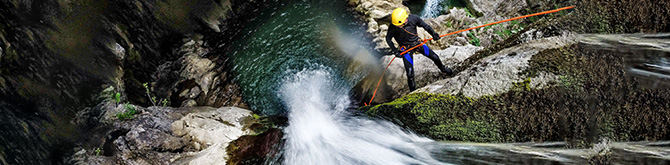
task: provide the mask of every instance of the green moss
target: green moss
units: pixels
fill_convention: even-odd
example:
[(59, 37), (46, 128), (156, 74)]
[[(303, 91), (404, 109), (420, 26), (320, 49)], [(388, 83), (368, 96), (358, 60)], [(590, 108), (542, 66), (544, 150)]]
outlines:
[(431, 127), (430, 131), (432, 132), (434, 136), (440, 139), (449, 140), (463, 141), (484, 142), (497, 142), (502, 140), (498, 126), (491, 123), (476, 121), (469, 120), (465, 121), (451, 120), (447, 120), (442, 124), (435, 126)]
[[(445, 140), (484, 141), (502, 141), (499, 137), (499, 130), (491, 126), (496, 124), (496, 119), (492, 114), (486, 111), (479, 111), (474, 108), (477, 102), (488, 102), (495, 104), (490, 97), (486, 97), (476, 100), (463, 96), (441, 95), (422, 93), (413, 93), (389, 103), (373, 106), (362, 107), (362, 109), (367, 109), (366, 113), (371, 116), (386, 118), (396, 123), (409, 128), (419, 133), (427, 135), (433, 138)], [(469, 129), (478, 129), (476, 130), (467, 130)]]
[(521, 82), (517, 82), (513, 83), (513, 86), (511, 90), (524, 91), (530, 91), (531, 89), (530, 85), (531, 79), (529, 76), (528, 78), (524, 79), (525, 80)]

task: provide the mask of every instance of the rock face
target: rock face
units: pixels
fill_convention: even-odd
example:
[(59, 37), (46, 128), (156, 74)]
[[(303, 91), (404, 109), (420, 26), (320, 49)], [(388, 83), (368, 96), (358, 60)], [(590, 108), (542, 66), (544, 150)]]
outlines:
[(0, 118), (4, 131), (0, 131), (0, 143), (3, 147), (0, 152), (0, 164), (43, 164), (63, 161), (63, 154), (71, 154), (68, 146), (87, 137), (79, 137), (79, 134), (87, 134), (90, 128), (96, 128), (97, 120), (73, 119), (75, 114), (83, 116), (101, 115), (91, 110), (99, 101), (96, 95), (106, 83), (114, 86), (115, 92), (122, 93), (122, 99), (143, 106), (153, 105), (147, 95), (142, 83), (148, 83), (151, 93), (159, 99), (167, 99), (170, 106), (245, 106), (241, 101), (236, 86), (224, 69), (226, 56), (209, 52), (209, 48), (223, 44), (213, 36), (221, 35), (234, 36), (237, 29), (230, 30), (237, 22), (255, 16), (247, 11), (256, 10), (261, 1), (194, 0), (138, 1), (134, 0), (88, 1), (44, 1), (22, 0), (22, 1), (0, 1), (0, 104), (6, 105)]
[(522, 10), (526, 8), (527, 6), (526, 0), (469, 0), (475, 10), (482, 13), (484, 17), (503, 17), (513, 15), (517, 12)]
[[(415, 82), (418, 87), (424, 86), (441, 79), (446, 78), (446, 75), (442, 74), (435, 64), (428, 58), (421, 54), (414, 54), (414, 66)], [(407, 79), (402, 59), (396, 58), (389, 67), (386, 74), (386, 82), (389, 87), (399, 95), (403, 95), (409, 93), (409, 89), (407, 83)], [(446, 49), (440, 50), (435, 50), (435, 51), (446, 66), (453, 66), (461, 62), (466, 59), (477, 51), (482, 48), (471, 45), (467, 45), (465, 46), (452, 46)], [(393, 57), (391, 56), (386, 56), (381, 59), (382, 64), (388, 64)]]
[[(426, 44), (433, 49), (447, 67), (455, 68), (459, 71), (465, 70), (465, 73), (460, 73), (455, 77), (444, 80), (446, 76), (440, 74), (438, 70), (431, 61), (419, 54), (415, 54), (415, 80), (419, 88), (440, 80), (440, 85), (432, 85), (430, 90), (419, 90), (423, 92), (448, 93), (461, 93), (475, 97), (502, 92), (508, 89), (513, 83), (521, 81), (526, 78), (515, 75), (529, 65), (528, 61), (532, 55), (542, 50), (563, 46), (572, 43), (563, 40), (574, 40), (574, 37), (568, 37), (565, 31), (557, 29), (549, 29), (557, 25), (545, 27), (541, 30), (527, 29), (520, 20), (477, 29), (444, 37), (438, 41), (430, 41)], [(482, 15), (478, 18), (474, 11), (469, 12), (464, 9), (450, 8), (448, 14), (423, 20), (440, 34), (446, 34), (454, 31), (522, 15), (527, 5), (525, 1), (474, 0), (467, 2)], [(390, 12), (394, 8), (401, 4), (394, 1), (361, 1), (355, 9), (359, 12), (368, 23), (368, 33), (376, 37), (372, 40), (377, 44), (376, 49), (382, 51), (389, 48), (384, 39), (389, 25), (389, 17), (379, 17), (376, 13)], [(381, 103), (409, 93), (404, 69), (401, 60), (397, 59), (390, 65), (380, 86), (382, 98), (375, 97), (374, 103)], [(495, 51), (489, 53), (498, 53), (486, 59), (466, 60), (476, 52), (502, 42), (515, 42), (501, 44), (507, 47), (518, 46), (501, 52)], [(355, 88), (369, 94), (363, 97), (369, 99), (374, 91), (380, 74), (375, 73), (370, 75)], [(557, 78), (550, 74), (542, 74), (532, 78), (531, 84), (536, 88)], [(557, 38), (548, 38), (562, 34), (557, 45), (545, 45), (541, 43)], [(387, 56), (380, 59), (382, 69), (393, 57)], [(420, 38), (430, 38), (432, 37), (420, 28), (419, 33)], [(475, 67), (469, 66), (471, 62), (479, 63)], [(516, 37), (509, 41), (505, 39), (514, 36)], [(441, 92), (437, 92), (439, 88), (444, 88)], [(487, 90), (480, 90), (482, 86)], [(467, 64), (466, 68), (460, 67)], [(521, 43), (525, 45), (516, 46)], [(494, 69), (490, 67), (499, 67)]]
[(227, 159), (226, 148), (231, 141), (245, 135), (254, 133), (249, 127), (258, 122), (252, 115), (251, 111), (234, 107), (215, 108), (211, 107), (195, 107), (181, 108), (153, 107), (145, 108), (132, 105), (138, 113), (130, 119), (121, 120), (115, 115), (129, 111), (128, 106), (108, 102), (98, 106), (99, 109), (105, 112), (100, 119), (101, 127), (111, 127), (102, 140), (91, 142), (100, 146), (93, 149), (80, 149), (73, 157), (69, 163), (76, 164), (189, 164), (217, 164)]
[(553, 49), (573, 44), (577, 42), (576, 36), (567, 34), (563, 36), (552, 37), (535, 40), (502, 50), (481, 60), (470, 68), (461, 72), (454, 77), (436, 81), (416, 91), (417, 92), (424, 92), (438, 94), (452, 94), (450, 95), (462, 94), (468, 97), (476, 98), (487, 95), (493, 95), (508, 91), (513, 86), (515, 82), (520, 82), (527, 78), (531, 80), (531, 87), (535, 88), (544, 86), (553, 81), (558, 81), (558, 76), (548, 73), (541, 73), (536, 77), (524, 77), (520, 73), (529, 67), (529, 60), (536, 54), (543, 50)]
[(232, 80), (227, 71), (222, 57), (215, 57), (211, 59), (206, 56), (210, 51), (208, 48), (203, 47), (203, 40), (192, 39), (184, 39), (187, 41), (180, 47), (175, 49), (174, 53), (180, 56), (177, 60), (161, 64), (152, 77), (155, 81), (152, 85), (157, 94), (163, 98), (168, 98), (172, 106), (212, 106), (216, 107), (227, 106), (246, 106), (242, 101), (239, 88)]

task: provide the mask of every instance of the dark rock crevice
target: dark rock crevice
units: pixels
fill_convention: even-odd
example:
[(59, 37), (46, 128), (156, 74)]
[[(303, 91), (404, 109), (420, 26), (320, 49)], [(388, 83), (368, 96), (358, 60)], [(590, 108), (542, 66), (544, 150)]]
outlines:
[[(24, 164), (63, 163), (63, 153), (68, 154), (73, 144), (93, 138), (76, 136), (99, 128), (99, 121), (105, 111), (94, 106), (112, 93), (120, 92), (123, 101), (146, 106), (150, 104), (142, 83), (149, 83), (154, 97), (169, 98), (172, 106), (181, 106), (184, 99), (178, 95), (185, 90), (195, 93), (195, 105), (208, 105), (215, 106), (234, 105), (243, 106), (237, 86), (227, 71), (225, 52), (209, 53), (210, 49), (231, 41), (213, 37), (222, 34), (234, 35), (240, 31), (228, 29), (255, 16), (247, 13), (261, 5), (264, 1), (235, 0), (231, 1), (121, 1), (71, 2), (51, 1), (0, 1), (0, 97), (3, 129), (1, 142), (2, 146), (2, 162), (8, 164)], [(181, 80), (182, 76), (172, 76), (173, 80), (159, 82), (163, 73), (180, 74), (183, 68), (182, 57), (191, 52), (181, 50), (182, 46), (191, 40), (200, 41), (196, 46), (208, 51), (199, 52), (197, 59), (209, 59), (216, 67), (206, 72), (216, 75), (211, 86), (198, 87), (201, 92), (194, 92), (191, 82), (196, 82), (197, 78)], [(97, 95), (108, 86), (113, 86), (114, 92)], [(174, 21), (183, 21), (183, 26), (171, 26)], [(202, 35), (209, 39), (202, 42)], [(218, 11), (209, 15), (212, 10)], [(185, 3), (195, 5), (179, 5)], [(40, 145), (26, 145), (35, 143)]]

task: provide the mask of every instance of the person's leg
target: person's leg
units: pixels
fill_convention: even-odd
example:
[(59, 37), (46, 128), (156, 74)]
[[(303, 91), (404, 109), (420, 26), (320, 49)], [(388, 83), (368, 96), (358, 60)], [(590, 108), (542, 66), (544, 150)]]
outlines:
[(426, 45), (424, 45), (420, 47), (419, 46), (418, 51), (423, 54), (434, 62), (436, 66), (440, 69), (440, 71), (449, 75), (452, 75), (453, 73), (454, 72), (450, 69), (444, 66), (439, 57), (435, 52)]
[(410, 92), (415, 90), (416, 88), (414, 78), (413, 61), (412, 52), (405, 54), (403, 58), (403, 61), (405, 69), (408, 82), (408, 87), (409, 85)]

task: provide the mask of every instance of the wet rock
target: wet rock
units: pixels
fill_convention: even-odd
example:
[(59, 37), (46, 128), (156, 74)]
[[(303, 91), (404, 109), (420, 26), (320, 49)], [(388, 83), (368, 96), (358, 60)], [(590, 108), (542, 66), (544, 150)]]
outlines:
[[(226, 148), (230, 142), (244, 135), (248, 135), (254, 133), (249, 127), (258, 122), (252, 116), (251, 111), (234, 107), (215, 108), (211, 107), (194, 107), (184, 108), (152, 107), (146, 108), (134, 106), (139, 113), (129, 119), (121, 120), (117, 118), (101, 118), (102, 127), (112, 127), (101, 143), (102, 151), (95, 153), (94, 149), (81, 149), (71, 158), (71, 163), (98, 164), (105, 164), (111, 162), (134, 164), (215, 164), (219, 162), (223, 162), (227, 159)], [(115, 106), (102, 105), (103, 109), (110, 108), (106, 113), (123, 113), (116, 110)]]
[[(450, 95), (462, 94), (468, 97), (477, 98), (486, 95), (492, 95), (508, 91), (512, 87), (515, 82), (520, 82), (527, 78), (519, 74), (529, 67), (529, 61), (532, 56), (543, 50), (557, 48), (576, 43), (576, 39), (574, 35), (568, 35), (564, 36), (552, 37), (533, 41), (505, 49), (495, 54), (481, 60), (468, 69), (459, 73), (454, 77), (436, 81), (416, 91), (439, 94), (452, 94)], [(531, 78), (531, 82), (537, 82), (538, 86), (557, 80), (557, 76), (547, 75)]]
[(189, 162), (186, 164), (218, 164), (227, 160), (226, 148), (230, 142), (244, 135), (248, 135), (254, 132), (248, 128), (253, 124), (257, 122), (251, 115), (251, 111), (233, 107), (227, 107), (211, 111), (188, 114), (181, 119), (173, 123), (171, 128), (176, 135), (190, 138), (194, 144), (197, 144), (205, 149), (199, 152), (188, 153), (174, 162), (179, 164)]
[(228, 159), (227, 164), (262, 164), (269, 160), (276, 160), (279, 156), (279, 152), (282, 147), (282, 140), (284, 133), (279, 129), (274, 128), (266, 131), (261, 134), (257, 135), (249, 135), (243, 136), (236, 140), (231, 143), (227, 148), (230, 159)]

